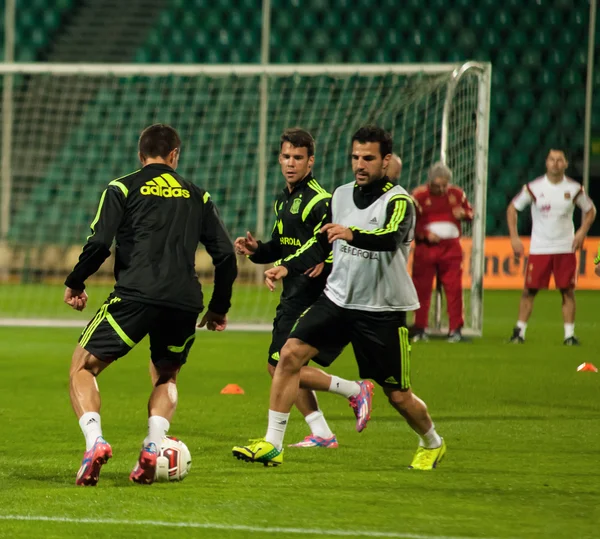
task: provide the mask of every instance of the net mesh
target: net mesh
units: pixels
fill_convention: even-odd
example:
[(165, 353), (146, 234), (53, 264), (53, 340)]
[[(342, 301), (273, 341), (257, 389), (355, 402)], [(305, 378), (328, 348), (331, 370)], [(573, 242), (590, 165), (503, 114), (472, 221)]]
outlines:
[[(61, 304), (62, 282), (75, 263), (97, 208), (99, 196), (109, 181), (139, 168), (136, 142), (143, 127), (158, 122), (174, 125), (183, 140), (178, 173), (209, 191), (233, 237), (257, 230), (260, 96), (261, 73), (249, 76), (165, 75), (116, 76), (108, 73), (100, 75), (19, 74), (14, 77), (12, 159), (12, 187), (10, 191), (10, 228), (0, 247), (0, 317), (68, 319), (83, 317)], [(392, 131), (395, 151), (403, 160), (401, 184), (409, 190), (425, 181), (427, 168), (440, 157), (442, 117), (451, 70), (446, 74), (324, 75), (267, 76), (268, 100), (266, 149), (267, 169), (263, 231), (272, 230), (272, 201), (283, 185), (278, 159), (280, 133), (287, 127), (300, 126), (312, 132), (317, 142), (314, 176), (328, 189), (352, 180), (349, 159), (349, 137), (362, 124), (374, 122)], [(472, 198), (475, 177), (477, 78), (471, 75), (459, 83), (449, 118), (448, 163), (454, 170), (454, 181)], [(240, 278), (236, 285), (231, 319), (235, 322), (269, 323), (277, 298), (255, 283), (256, 270), (245, 260), (240, 260)], [(101, 304), (112, 285), (112, 257), (88, 283), (91, 309)], [(206, 254), (199, 249), (196, 268), (202, 281), (209, 289), (213, 270)]]

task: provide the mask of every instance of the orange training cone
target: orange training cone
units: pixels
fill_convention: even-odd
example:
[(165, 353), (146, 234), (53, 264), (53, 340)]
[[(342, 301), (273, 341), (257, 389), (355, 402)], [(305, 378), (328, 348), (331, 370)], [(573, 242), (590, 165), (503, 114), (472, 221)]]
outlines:
[(582, 363), (582, 364), (578, 366), (577, 371), (580, 372), (598, 372), (598, 368), (596, 367), (591, 363)]
[(236, 384), (228, 384), (221, 390), (220, 394), (245, 394), (244, 390), (238, 385)]

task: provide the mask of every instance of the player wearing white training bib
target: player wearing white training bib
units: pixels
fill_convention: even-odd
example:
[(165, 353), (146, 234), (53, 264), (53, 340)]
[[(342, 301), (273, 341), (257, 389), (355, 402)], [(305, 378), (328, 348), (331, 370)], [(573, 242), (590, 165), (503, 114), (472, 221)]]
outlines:
[(298, 392), (301, 368), (311, 359), (322, 355), (333, 360), (346, 345), (352, 345), (361, 377), (373, 379), (381, 386), (389, 401), (420, 437), (419, 447), (410, 465), (412, 469), (428, 470), (435, 468), (444, 456), (446, 449), (444, 441), (437, 433), (424, 402), (412, 393), (410, 379), (410, 346), (406, 324), (406, 313), (419, 307), (416, 291), (407, 269), (408, 252), (414, 233), (416, 215), (413, 201), (407, 192), (388, 178), (386, 173), (392, 154), (392, 139), (388, 133), (376, 126), (365, 126), (357, 131), (352, 138), (352, 165), (355, 181), (336, 189), (324, 225), (315, 237), (283, 261), (282, 265), (265, 271), (267, 282), (270, 286), (290, 273), (304, 273), (306, 264), (313, 266), (324, 260), (333, 251), (333, 262), (324, 293), (298, 320), (281, 352), (271, 389), (268, 429), (265, 438), (245, 446), (234, 446), (233, 455), (239, 459), (271, 465), (282, 464), (283, 439), (291, 408)]
[[(524, 290), (520, 302), (518, 322), (509, 341), (513, 343), (523, 343), (525, 339), (525, 329), (533, 308), (533, 302), (538, 290), (548, 288), (550, 276), (554, 276), (555, 284), (563, 296), (564, 345), (576, 345), (580, 343), (574, 334), (576, 269), (576, 251), (580, 249), (596, 214), (595, 206), (579, 183), (564, 175), (568, 162), (563, 150), (551, 149), (546, 160), (547, 174), (525, 185), (521, 191), (511, 202), (507, 210), (507, 221), (514, 253), (518, 256), (524, 255), (524, 249), (517, 230), (517, 212), (531, 205), (532, 225), (530, 252), (527, 265)], [(583, 214), (581, 227), (575, 232), (573, 221), (574, 206), (579, 206)]]

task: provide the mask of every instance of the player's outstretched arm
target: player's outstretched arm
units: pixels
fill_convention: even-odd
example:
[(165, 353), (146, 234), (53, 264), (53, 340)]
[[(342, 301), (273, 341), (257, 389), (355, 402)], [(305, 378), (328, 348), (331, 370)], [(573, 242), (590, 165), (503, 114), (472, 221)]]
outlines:
[[(110, 255), (110, 249), (123, 215), (127, 196), (121, 188), (111, 184), (103, 193), (100, 200), (96, 215), (90, 226), (91, 233), (73, 270), (67, 277), (64, 284), (73, 291), (83, 292), (85, 288), (85, 281), (99, 269), (102, 264)], [(67, 298), (65, 293), (65, 303)]]
[(573, 243), (573, 250), (576, 251), (581, 248), (589, 230), (595, 220), (597, 212), (595, 206), (592, 201), (588, 197), (589, 204), (583, 207), (589, 208), (585, 211), (582, 207), (583, 214), (581, 224), (575, 235)]
[(518, 220), (518, 215), (517, 210), (511, 201), (507, 209), (507, 224), (509, 231), (510, 238), (513, 251), (516, 256), (524, 256), (524, 252), (525, 253), (523, 244), (519, 237), (518, 232), (517, 224)]
[(519, 194), (512, 199), (508, 206), (506, 215), (508, 228), (511, 241), (511, 245), (515, 256), (523, 256), (525, 253), (523, 244), (519, 237), (517, 224), (518, 222), (518, 212), (522, 211), (535, 200), (529, 186), (525, 184)]
[(215, 268), (215, 272), (213, 293), (207, 310), (212, 313), (220, 313), (224, 317), (231, 307), (232, 288), (237, 275), (237, 263), (233, 244), (216, 208), (211, 199), (207, 197), (205, 201), (200, 234), (200, 240), (211, 257)]

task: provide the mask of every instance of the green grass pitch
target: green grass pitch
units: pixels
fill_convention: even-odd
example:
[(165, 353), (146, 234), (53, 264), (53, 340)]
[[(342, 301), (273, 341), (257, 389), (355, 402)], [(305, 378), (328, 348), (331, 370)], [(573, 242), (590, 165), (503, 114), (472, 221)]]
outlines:
[[(591, 538), (600, 536), (600, 374), (576, 372), (577, 365), (587, 360), (599, 365), (598, 293), (579, 292), (577, 333), (584, 344), (579, 348), (563, 347), (560, 302), (557, 292), (540, 293), (524, 346), (504, 345), (515, 321), (518, 292), (486, 293), (484, 338), (458, 345), (435, 341), (413, 345), (412, 375), (415, 392), (427, 402), (437, 426), (449, 445), (446, 459), (436, 471), (424, 473), (406, 470), (418, 440), (377, 390), (372, 419), (364, 433), (355, 433), (353, 413), (344, 399), (323, 393), (320, 404), (341, 445), (337, 450), (286, 449), (283, 467), (271, 469), (234, 460), (230, 447), (265, 434), (269, 385), (265, 362), (268, 333), (199, 333), (188, 363), (180, 375), (179, 407), (170, 432), (187, 443), (194, 459), (191, 474), (180, 484), (133, 485), (127, 480), (146, 430), (146, 403), (149, 392), (146, 341), (98, 378), (103, 400), (102, 419), (105, 436), (113, 446), (114, 458), (104, 467), (97, 488), (78, 488), (73, 484), (85, 444), (67, 397), (69, 359), (79, 333), (77, 329), (0, 328), (0, 537), (20, 538), (249, 537), (400, 537), (418, 539), (480, 538)], [(353, 379), (357, 373), (350, 349), (333, 365), (332, 372)], [(285, 442), (296, 442), (308, 432), (303, 419), (294, 411)], [(237, 383), (245, 389), (246, 395), (219, 395), (226, 383)], [(90, 310), (79, 316), (87, 320), (94, 312)]]

